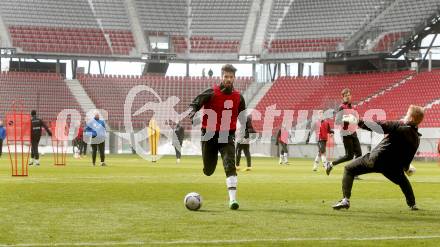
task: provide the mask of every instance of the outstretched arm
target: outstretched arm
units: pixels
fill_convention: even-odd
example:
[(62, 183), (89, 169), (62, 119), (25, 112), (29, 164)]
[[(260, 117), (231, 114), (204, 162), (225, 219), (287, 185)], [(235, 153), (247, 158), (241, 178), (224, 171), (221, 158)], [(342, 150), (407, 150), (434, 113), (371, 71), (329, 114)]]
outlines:
[(52, 136), (52, 132), (50, 130), (47, 126), (45, 122), (41, 120), (40, 119), (43, 128), (45, 129), (49, 136)]
[(366, 130), (373, 131), (379, 133), (387, 134), (392, 132), (400, 126), (402, 126), (402, 123), (398, 121), (376, 121), (378, 122), (370, 121), (366, 121), (360, 120), (358, 124), (359, 127)]

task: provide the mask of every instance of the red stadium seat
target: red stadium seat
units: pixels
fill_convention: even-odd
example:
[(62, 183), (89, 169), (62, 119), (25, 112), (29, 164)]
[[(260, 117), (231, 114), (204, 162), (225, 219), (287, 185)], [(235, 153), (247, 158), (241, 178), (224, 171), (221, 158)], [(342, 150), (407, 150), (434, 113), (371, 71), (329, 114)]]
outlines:
[[(10, 26), (9, 31), (14, 35), (11, 35), (12, 41), (14, 46), (21, 47), (24, 51), (45, 52), (89, 54), (112, 55), (111, 50), (104, 37), (104, 35), (100, 29), (57, 27), (37, 27), (31, 26), (27, 27), (17, 26)], [(119, 55), (128, 55), (135, 45), (131, 32), (127, 31), (104, 30), (105, 33), (109, 33), (111, 44), (114, 45), (113, 53)], [(122, 38), (124, 42), (118, 42), (118, 38)], [(93, 49), (89, 49), (89, 46), (93, 46)], [(117, 32), (119, 34), (114, 34), (113, 32)], [(46, 46), (46, 44), (50, 44), (50, 46)]]

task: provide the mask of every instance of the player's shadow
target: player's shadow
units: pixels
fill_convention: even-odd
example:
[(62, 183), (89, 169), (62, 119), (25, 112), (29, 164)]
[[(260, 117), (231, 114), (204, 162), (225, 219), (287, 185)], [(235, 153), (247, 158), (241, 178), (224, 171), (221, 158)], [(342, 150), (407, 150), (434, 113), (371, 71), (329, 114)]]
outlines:
[(221, 210), (217, 210), (205, 209), (200, 209), (194, 212), (207, 213), (213, 213), (222, 212)]
[[(281, 208), (279, 209), (267, 209), (257, 210), (259, 211), (271, 213), (275, 213), (280, 214), (278, 213), (285, 214), (303, 214), (304, 212), (299, 209), (291, 208)], [(250, 211), (258, 211), (256, 210), (247, 210)]]
[(199, 209), (199, 210), (193, 212), (208, 213), (223, 213), (227, 211), (245, 212), (254, 212), (259, 211), (261, 210), (244, 209), (232, 210), (228, 209), (222, 210), (203, 209)]

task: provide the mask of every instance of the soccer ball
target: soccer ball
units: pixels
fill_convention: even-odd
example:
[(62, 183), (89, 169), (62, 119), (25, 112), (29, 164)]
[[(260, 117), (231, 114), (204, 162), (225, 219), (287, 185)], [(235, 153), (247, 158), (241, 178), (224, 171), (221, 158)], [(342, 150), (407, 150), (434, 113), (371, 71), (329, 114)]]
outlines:
[(416, 168), (412, 165), (411, 164), (409, 168), (406, 172), (406, 173), (408, 176), (412, 176), (416, 171)]
[(342, 120), (344, 122), (348, 122), (350, 124), (358, 124), (358, 120), (353, 114), (349, 114), (347, 115), (343, 115)]
[(74, 158), (79, 159), (80, 157), (79, 152), (75, 151), (73, 155)]
[(199, 194), (195, 192), (191, 192), (186, 195), (184, 199), (184, 203), (185, 207), (189, 210), (195, 211), (200, 209), (202, 205), (202, 198)]

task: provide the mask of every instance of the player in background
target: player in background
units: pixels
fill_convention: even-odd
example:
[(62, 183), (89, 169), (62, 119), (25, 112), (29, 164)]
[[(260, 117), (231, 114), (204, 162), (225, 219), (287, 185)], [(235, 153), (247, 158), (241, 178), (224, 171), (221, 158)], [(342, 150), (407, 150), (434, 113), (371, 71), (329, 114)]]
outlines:
[(440, 154), (440, 138), (438, 144), (437, 149), (439, 156)]
[(42, 132), (42, 128), (44, 128), (46, 132), (47, 132), (49, 136), (53, 136), (51, 132), (45, 123), (41, 119), (37, 117), (37, 113), (34, 109), (31, 112), (31, 158), (29, 164), (30, 165), (34, 165), (34, 164), (38, 166), (40, 165), (39, 156), (38, 146), (41, 138)]
[(311, 125), (311, 129), (308, 135), (306, 142), (307, 145), (309, 142), (312, 131), (314, 131), (316, 136), (318, 149), (318, 153), (314, 161), (313, 167), (313, 171), (317, 171), (317, 170), (319, 166), (319, 160), (321, 159), (323, 165), (327, 162), (326, 151), (326, 146), (328, 138), (328, 135), (333, 135), (334, 131), (331, 129), (329, 120), (326, 118), (324, 118), (323, 110), (319, 110), (318, 113), (318, 119)]
[(244, 135), (239, 136), (244, 138), (238, 138), (236, 148), (236, 167), (238, 171), (239, 169), (241, 156), (241, 152), (243, 151), (245, 155), (247, 163), (246, 171), (251, 171), (252, 167), (251, 162), (251, 156), (249, 148), (250, 147), (249, 140), (249, 134), (252, 133), (256, 133), (252, 125), (252, 116), (248, 115), (246, 119), (246, 127), (241, 129), (244, 130)]
[(437, 149), (438, 153), (437, 157), (438, 155), (439, 167), (440, 165), (440, 140), (439, 138)]
[(92, 162), (94, 167), (96, 165), (96, 161), (97, 151), (99, 150), (101, 165), (102, 166), (106, 166), (105, 159), (105, 148), (106, 130), (106, 126), (105, 121), (100, 119), (100, 117), (99, 113), (95, 113), (95, 114), (94, 118), (87, 122), (85, 131), (84, 132), (84, 136), (91, 138), (90, 141), (92, 149)]
[(288, 150), (287, 145), (288, 143), (289, 133), (284, 124), (283, 124), (281, 128), (278, 130), (276, 138), (276, 145), (279, 146), (280, 153), (279, 164), (283, 164), (287, 165), (288, 163)]
[(84, 130), (82, 126), (80, 125), (78, 128), (76, 137), (74, 139), (72, 142), (73, 146), (73, 150), (74, 158), (80, 158), (82, 153), (82, 149), (84, 141), (83, 140), (83, 134)]
[(158, 159), (157, 154), (158, 156), (158, 150), (160, 135), (160, 129), (155, 119), (156, 118), (151, 118), (149, 122), (148, 128), (147, 131), (149, 142), (152, 161), (152, 162), (156, 162)]
[[(333, 206), (334, 209), (349, 208), (351, 193), (353, 182), (355, 176), (370, 173), (380, 173), (394, 183), (399, 185), (405, 196), (407, 205), (413, 210), (418, 210), (411, 185), (404, 173), (410, 175), (415, 171), (410, 168), (410, 164), (414, 157), (419, 146), (421, 134), (418, 131), (418, 125), (422, 122), (424, 115), (424, 111), (422, 107), (411, 105), (408, 110), (403, 122), (393, 121), (373, 123), (373, 122), (359, 121), (358, 125), (360, 128), (385, 134), (386, 136), (371, 152), (357, 159), (345, 166), (342, 182), (343, 199)], [(350, 122), (356, 123), (357, 119), (352, 116)]]
[[(203, 107), (203, 116), (201, 129), (202, 135), (201, 148), (202, 146), (203, 170), (205, 175), (210, 176), (214, 173), (217, 163), (219, 151), (220, 152), (226, 177), (226, 184), (229, 196), (229, 208), (235, 210), (239, 208), (239, 204), (236, 199), (237, 183), (238, 182), (235, 164), (235, 138), (236, 126), (239, 114), (246, 109), (244, 98), (234, 87), (236, 68), (228, 63), (222, 67), (221, 72), (222, 80), (219, 85), (214, 85), (197, 96), (191, 103), (192, 111), (189, 116), (194, 124), (194, 114)], [(240, 119), (240, 123), (245, 124), (245, 119)], [(215, 117), (212, 116), (215, 112)]]
[(84, 120), (82, 127), (81, 125), (79, 128), (78, 133), (78, 137), (82, 138), (79, 140), (80, 148), (79, 153), (81, 157), (86, 157), (87, 151), (87, 145), (88, 145), (84, 140), (83, 135), (84, 137), (84, 127), (86, 127), (86, 124)]
[(181, 123), (177, 123), (173, 131), (174, 131), (173, 140), (173, 145), (175, 149), (176, 155), (176, 163), (180, 163), (182, 148), (183, 141), (184, 137), (184, 128), (179, 124)]
[(332, 162), (326, 162), (325, 164), (326, 174), (329, 175), (334, 166), (344, 162), (349, 161), (362, 156), (361, 146), (359, 140), (357, 136), (356, 129), (352, 129), (347, 121), (343, 121), (343, 116), (353, 115), (357, 116), (356, 112), (352, 105), (352, 101), (351, 89), (346, 88), (341, 91), (342, 103), (339, 107), (337, 112), (335, 124), (342, 125), (341, 133), (343, 141), (345, 151), (345, 155)]
[(6, 129), (3, 125), (3, 121), (0, 120), (0, 158), (2, 155), (3, 141), (5, 140), (6, 136)]

